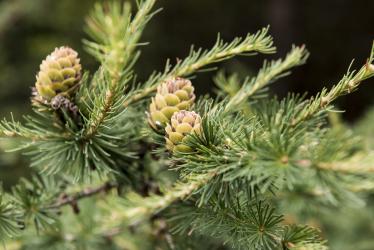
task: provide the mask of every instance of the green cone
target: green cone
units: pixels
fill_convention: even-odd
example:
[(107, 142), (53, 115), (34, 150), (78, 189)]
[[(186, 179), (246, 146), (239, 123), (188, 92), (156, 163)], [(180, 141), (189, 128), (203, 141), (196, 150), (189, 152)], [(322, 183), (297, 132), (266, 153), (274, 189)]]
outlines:
[(156, 96), (152, 100), (150, 107), (149, 122), (152, 127), (156, 129), (165, 127), (170, 120), (173, 114), (178, 111), (183, 110), (188, 110), (192, 105), (195, 99), (194, 88), (189, 80), (181, 78), (173, 78), (163, 83), (158, 87)]
[(81, 78), (81, 67), (80, 60), (78, 57), (78, 53), (72, 49), (67, 47), (55, 48), (54, 52), (47, 56), (40, 66), (40, 70), (36, 77), (36, 88), (39, 96), (49, 101), (50, 100), (57, 95), (61, 93), (64, 93), (71, 89), (78, 84)]
[(199, 134), (201, 130), (201, 117), (196, 113), (192, 111), (187, 111), (183, 110), (174, 114), (171, 118), (171, 122), (167, 125), (165, 129), (166, 133), (166, 148), (172, 152), (190, 152), (193, 150), (188, 146), (183, 144), (186, 139), (188, 134), (195, 133)]

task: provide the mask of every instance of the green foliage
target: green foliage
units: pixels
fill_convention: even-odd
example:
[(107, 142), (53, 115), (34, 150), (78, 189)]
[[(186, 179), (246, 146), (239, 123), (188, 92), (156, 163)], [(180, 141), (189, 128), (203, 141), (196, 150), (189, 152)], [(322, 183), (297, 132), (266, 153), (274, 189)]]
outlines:
[[(22, 179), (18, 185), (14, 186), (12, 192), (14, 205), (19, 211), (22, 215), (23, 223), (27, 224), (32, 223), (34, 224), (37, 230), (47, 228), (51, 226), (55, 221), (54, 216), (56, 212), (44, 205), (54, 203), (55, 197), (59, 194), (60, 190), (57, 182), (53, 178), (44, 179), (38, 178), (36, 176), (29, 181), (29, 180)], [(45, 192), (46, 189), (49, 192)]]
[(172, 217), (171, 221), (177, 224), (173, 230), (177, 233), (187, 234), (190, 231), (196, 231), (213, 236), (224, 241), (224, 243), (228, 243), (235, 248), (252, 249), (273, 249), (279, 244), (279, 240), (280, 224), (282, 217), (274, 214), (274, 209), (270, 208), (268, 204), (264, 204), (260, 201), (252, 203), (255, 205), (247, 204), (238, 204), (228, 209), (222, 207), (212, 206), (214, 207), (207, 206), (197, 209), (193, 206), (180, 210), (181, 213)]
[(0, 190), (0, 240), (3, 242), (7, 237), (11, 237), (15, 236), (19, 234), (19, 226), (16, 224), (20, 221), (19, 214), (15, 211), (15, 207), (12, 204), (7, 198), (4, 194), (2, 190)]
[[(269, 62), (265, 61), (262, 68), (258, 72), (257, 76), (250, 78), (249, 77), (244, 80), (240, 89), (236, 89), (234, 94), (233, 92), (229, 102), (227, 105), (226, 109), (236, 109), (246, 103), (248, 98), (257, 98), (264, 97), (264, 93), (267, 86), (276, 80), (289, 74), (288, 70), (294, 67), (299, 66), (305, 63), (309, 55), (304, 46), (302, 47), (297, 47), (293, 46), (291, 51), (289, 52), (284, 60), (279, 59), (279, 60)], [(218, 78), (217, 77), (216, 82), (219, 87), (225, 89), (228, 84), (227, 85), (228, 80), (222, 79), (222, 76)], [(235, 84), (238, 80), (234, 78), (235, 79), (231, 82)]]
[[(374, 47), (366, 64), (359, 71), (350, 71), (330, 90), (325, 89), (311, 99), (291, 94), (284, 98), (268, 98), (267, 87), (274, 81), (288, 74), (290, 69), (305, 63), (309, 53), (304, 48), (294, 46), (285, 58), (265, 63), (255, 77), (241, 80), (235, 75), (227, 77), (220, 73), (216, 79), (219, 95), (214, 101), (211, 97), (201, 98), (192, 109), (202, 117), (200, 132), (188, 134), (182, 144), (190, 148), (189, 152), (166, 153), (163, 131), (154, 131), (149, 128), (145, 113), (148, 109), (149, 97), (165, 80), (174, 77), (186, 77), (206, 69), (209, 65), (240, 55), (268, 54), (276, 52), (268, 28), (225, 43), (220, 37), (210, 50), (192, 48), (190, 54), (172, 66), (168, 61), (163, 72), (155, 72), (143, 83), (137, 83), (134, 65), (139, 57), (140, 38), (145, 26), (155, 14), (152, 10), (155, 0), (137, 1), (138, 11), (133, 16), (129, 2), (122, 5), (117, 1), (96, 6), (88, 18), (86, 30), (91, 39), (84, 42), (86, 50), (99, 61), (100, 67), (92, 76), (86, 72), (80, 83), (78, 92), (69, 100), (78, 107), (79, 112), (75, 113), (65, 106), (55, 110), (46, 104), (34, 105), (34, 115), (26, 116), (23, 124), (12, 119), (0, 121), (0, 137), (17, 138), (21, 144), (14, 150), (22, 150), (31, 156), (32, 165), (40, 174), (30, 180), (22, 180), (7, 194), (0, 193), (0, 234), (17, 238), (6, 243), (12, 249), (116, 249), (182, 249), (185, 243), (195, 250), (208, 245), (212, 248), (265, 249), (326, 249), (326, 243), (320, 236), (319, 230), (303, 223), (301, 218), (306, 214), (317, 215), (319, 207), (328, 210), (362, 204), (363, 199), (356, 192), (373, 190), (374, 175), (370, 164), (374, 159), (356, 136), (345, 127), (331, 127), (326, 119), (335, 99), (356, 89), (362, 81), (374, 76), (373, 62)], [(286, 219), (289, 212), (296, 218), (292, 222)], [(182, 239), (190, 235), (193, 242)]]
[(179, 210), (178, 214), (171, 214), (170, 223), (176, 226), (172, 229), (175, 233), (184, 234), (196, 232), (206, 235), (211, 235), (223, 241), (236, 249), (294, 249), (299, 244), (305, 246), (311, 244), (323, 246), (324, 243), (317, 229), (307, 226), (289, 225), (285, 226), (281, 224), (283, 217), (276, 214), (275, 209), (262, 201), (254, 201), (248, 203), (238, 202), (229, 208), (221, 207), (213, 203), (202, 208), (196, 208), (191, 204)]

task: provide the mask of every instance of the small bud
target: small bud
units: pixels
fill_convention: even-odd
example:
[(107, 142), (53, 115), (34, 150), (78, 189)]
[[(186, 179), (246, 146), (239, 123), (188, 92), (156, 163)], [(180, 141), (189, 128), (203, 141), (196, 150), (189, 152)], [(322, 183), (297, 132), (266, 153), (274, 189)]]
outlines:
[(112, 95), (113, 97), (112, 91), (108, 90), (106, 93), (106, 98), (108, 99), (112, 98)]
[(285, 155), (281, 157), (280, 162), (285, 165), (289, 163), (289, 159), (287, 155)]
[(329, 98), (327, 97), (322, 97), (321, 102), (321, 107), (325, 107), (329, 102)]
[(369, 64), (368, 67), (368, 69), (370, 73), (374, 73), (374, 64)]
[(40, 70), (36, 77), (37, 80), (35, 85), (38, 95), (45, 99), (49, 101), (58, 94), (66, 92), (78, 84), (81, 78), (81, 69), (80, 60), (78, 57), (78, 53), (72, 49), (67, 47), (61, 47), (55, 49), (53, 53), (52, 53), (44, 60), (40, 66)]
[(232, 145), (232, 140), (230, 138), (226, 138), (225, 141), (225, 145), (230, 146)]
[(165, 127), (170, 120), (173, 114), (181, 110), (188, 110), (192, 105), (195, 99), (194, 88), (189, 80), (181, 78), (173, 78), (163, 83), (157, 88), (157, 92), (150, 105), (149, 119), (148, 119), (151, 126), (156, 129), (160, 127)]
[(356, 85), (355, 81), (351, 80), (348, 82), (348, 92), (351, 92), (353, 89), (354, 91), (354, 89)]
[(348, 85), (350, 88), (354, 88), (356, 84), (355, 85), (355, 81), (351, 80), (350, 80), (348, 84)]
[(196, 113), (192, 111), (187, 111), (183, 110), (174, 114), (171, 118), (171, 122), (167, 125), (165, 129), (166, 133), (166, 147), (172, 152), (190, 152), (193, 150), (188, 146), (183, 144), (189, 134), (194, 133), (200, 134), (201, 128), (201, 117)]

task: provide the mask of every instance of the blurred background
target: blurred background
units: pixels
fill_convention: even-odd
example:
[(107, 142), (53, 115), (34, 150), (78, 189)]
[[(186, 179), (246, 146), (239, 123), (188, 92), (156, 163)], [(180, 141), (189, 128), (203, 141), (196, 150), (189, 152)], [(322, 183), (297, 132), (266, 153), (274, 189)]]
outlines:
[[(229, 71), (239, 71), (245, 74), (254, 74), (261, 65), (263, 59), (283, 57), (293, 44), (299, 45), (305, 44), (311, 53), (310, 59), (306, 65), (295, 70), (292, 76), (283, 79), (272, 88), (277, 94), (282, 95), (289, 91), (314, 94), (324, 86), (330, 86), (341, 78), (353, 58), (357, 59), (355, 66), (362, 64), (368, 55), (374, 36), (374, 1), (370, 0), (355, 1), (351, 0), (308, 1), (286, 0), (234, 0), (229, 2), (225, 0), (158, 0), (158, 6), (164, 10), (154, 18), (146, 30), (143, 41), (151, 42), (150, 46), (143, 47), (141, 59), (138, 64), (138, 71), (140, 79), (146, 78), (151, 71), (162, 69), (168, 57), (173, 62), (178, 58), (185, 57), (192, 43), (197, 47), (210, 48), (215, 41), (218, 31), (224, 39), (229, 40), (236, 36), (243, 36), (248, 32), (254, 32), (260, 28), (269, 25), (279, 52), (273, 56), (244, 57), (235, 59), (225, 64)], [(88, 56), (82, 48), (81, 40), (85, 37), (83, 28), (85, 17), (95, 2), (91, 0), (63, 0), (59, 1), (49, 0), (0, 0), (0, 82), (1, 86), (0, 97), (0, 115), (8, 114), (11, 110), (16, 116), (29, 108), (30, 87), (33, 86), (40, 62), (57, 46), (68, 45), (79, 51), (84, 67), (92, 72), (97, 67), (92, 57)], [(339, 107), (346, 110), (344, 117), (352, 122), (363, 113), (367, 107), (374, 103), (372, 96), (374, 85), (372, 81), (361, 86), (358, 92), (339, 100)], [(199, 92), (203, 93), (211, 91), (213, 73), (199, 74), (196, 83)]]
[[(168, 57), (173, 62), (187, 55), (192, 44), (198, 47), (209, 48), (214, 44), (218, 31), (224, 39), (229, 41), (236, 36), (243, 36), (248, 32), (254, 32), (262, 27), (270, 25), (270, 32), (274, 37), (278, 51), (277, 55), (237, 58), (220, 66), (225, 66), (228, 73), (237, 71), (244, 75), (254, 75), (264, 59), (273, 59), (284, 56), (293, 44), (300, 45), (304, 43), (311, 53), (307, 64), (295, 70), (291, 76), (282, 79), (272, 87), (272, 91), (282, 97), (288, 92), (315, 94), (324, 86), (328, 87), (337, 82), (346, 71), (352, 59), (356, 58), (354, 66), (358, 67), (364, 63), (370, 51), (374, 37), (374, 0), (340, 0), (318, 1), (279, 0), (158, 0), (158, 6), (164, 10), (154, 18), (146, 30), (143, 40), (152, 43), (142, 49), (142, 56), (136, 67), (140, 79), (145, 79), (154, 70), (162, 70)], [(35, 76), (43, 59), (56, 47), (64, 45), (70, 46), (79, 52), (84, 68), (93, 72), (97, 66), (96, 62), (83, 51), (81, 41), (85, 36), (83, 28), (85, 17), (95, 2), (91, 0), (0, 0), (0, 117), (8, 117), (11, 111), (18, 120), (25, 113), (30, 111), (30, 88), (35, 84)], [(370, 106), (374, 105), (374, 81), (370, 80), (361, 85), (357, 92), (339, 99), (337, 104), (339, 108), (346, 111), (342, 116), (347, 122), (352, 123), (359, 119)], [(29, 174), (28, 161), (17, 153), (4, 154), (2, 150), (8, 146), (5, 142), (0, 142), (0, 181), (8, 188), (22, 176)], [(200, 74), (194, 82), (199, 93), (208, 93), (215, 89), (212, 80), (214, 72)]]

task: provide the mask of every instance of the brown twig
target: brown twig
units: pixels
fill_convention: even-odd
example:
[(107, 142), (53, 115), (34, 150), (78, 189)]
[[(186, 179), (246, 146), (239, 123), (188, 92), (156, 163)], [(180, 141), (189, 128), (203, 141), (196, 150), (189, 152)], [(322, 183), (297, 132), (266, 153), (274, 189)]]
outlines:
[(66, 205), (76, 206), (77, 205), (77, 201), (82, 199), (85, 198), (90, 197), (103, 192), (107, 192), (112, 189), (119, 186), (117, 185), (119, 184), (115, 183), (108, 182), (96, 188), (90, 188), (84, 189), (84, 190), (74, 194), (68, 195), (63, 195), (57, 200), (58, 201), (47, 208), (52, 209), (57, 209), (62, 207)]

